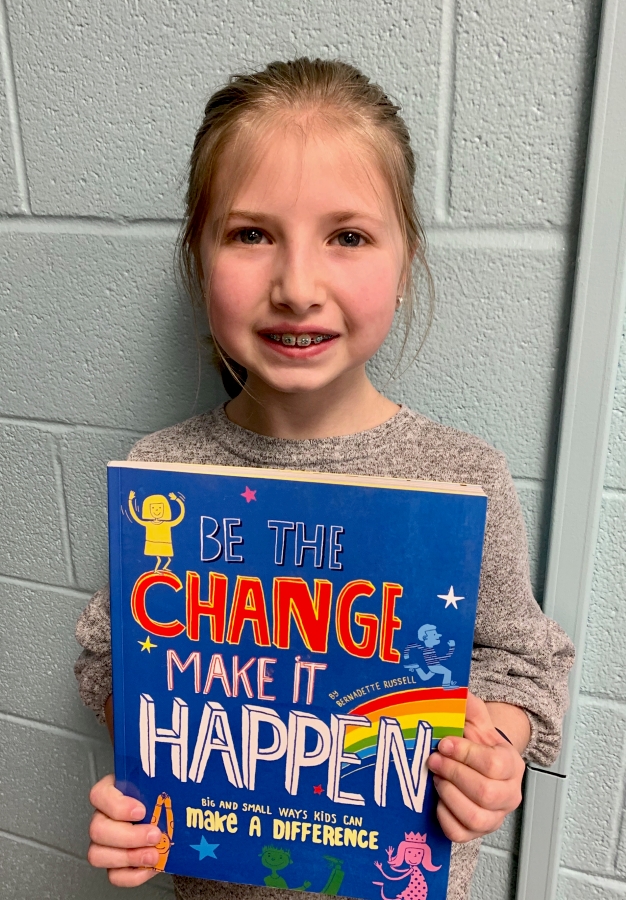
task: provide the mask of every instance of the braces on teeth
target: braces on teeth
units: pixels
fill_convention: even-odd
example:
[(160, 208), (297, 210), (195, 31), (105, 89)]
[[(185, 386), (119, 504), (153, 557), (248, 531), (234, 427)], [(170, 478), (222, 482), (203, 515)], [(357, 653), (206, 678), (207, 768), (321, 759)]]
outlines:
[(276, 342), (281, 342), (286, 346), (295, 346), (306, 347), (312, 344), (318, 344), (324, 341), (331, 339), (332, 335), (317, 335), (314, 337), (308, 334), (296, 335), (289, 333), (283, 334), (267, 334), (268, 338)]

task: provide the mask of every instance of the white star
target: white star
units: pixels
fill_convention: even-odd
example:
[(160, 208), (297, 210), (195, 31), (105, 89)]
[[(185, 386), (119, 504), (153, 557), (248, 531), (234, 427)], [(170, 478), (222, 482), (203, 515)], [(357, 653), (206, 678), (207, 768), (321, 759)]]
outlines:
[(451, 586), (447, 595), (437, 595), (438, 598), (446, 601), (445, 610), (451, 605), (458, 610), (457, 601), (465, 599), (465, 597), (459, 596), (455, 596), (453, 587)]

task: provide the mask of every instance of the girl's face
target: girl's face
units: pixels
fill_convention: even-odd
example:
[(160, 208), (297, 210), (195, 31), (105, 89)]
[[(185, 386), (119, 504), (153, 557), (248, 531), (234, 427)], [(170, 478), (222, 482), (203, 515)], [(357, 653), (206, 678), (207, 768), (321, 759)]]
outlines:
[(405, 849), (404, 858), (405, 862), (411, 865), (417, 865), (421, 863), (423, 856), (423, 848), (414, 847), (416, 848), (407, 847)]
[[(209, 310), (212, 333), (225, 352), (248, 370), (248, 384), (253, 392), (257, 379), (272, 389), (289, 393), (314, 392), (357, 373), (380, 347), (390, 328), (402, 286), (404, 252), (402, 236), (388, 185), (370, 158), (349, 134), (337, 135), (326, 129), (304, 135), (300, 129), (289, 127), (270, 136), (262, 157), (234, 198), (223, 239), (217, 247), (212, 243), (210, 221), (204, 231), (201, 247), (203, 270), (208, 271), (213, 258)], [(228, 161), (221, 166), (218, 178), (228, 179)]]

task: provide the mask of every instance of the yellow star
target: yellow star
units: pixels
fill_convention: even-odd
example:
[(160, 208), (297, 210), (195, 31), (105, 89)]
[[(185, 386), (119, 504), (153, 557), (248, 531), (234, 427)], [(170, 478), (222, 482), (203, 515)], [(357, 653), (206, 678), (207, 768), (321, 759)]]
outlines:
[(143, 653), (143, 650), (147, 650), (149, 653), (152, 648), (154, 648), (158, 645), (151, 643), (149, 634), (144, 642), (138, 641), (141, 647)]

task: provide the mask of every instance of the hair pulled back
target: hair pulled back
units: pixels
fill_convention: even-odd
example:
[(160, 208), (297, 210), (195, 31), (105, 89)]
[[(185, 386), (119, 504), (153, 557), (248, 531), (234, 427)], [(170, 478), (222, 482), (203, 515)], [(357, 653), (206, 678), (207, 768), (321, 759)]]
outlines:
[[(342, 61), (300, 58), (289, 61), (275, 61), (259, 72), (232, 75), (227, 84), (212, 95), (205, 107), (203, 120), (195, 138), (189, 164), (184, 216), (178, 243), (178, 264), (185, 285), (193, 300), (202, 302), (202, 280), (208, 273), (203, 273), (200, 254), (200, 242), (212, 203), (219, 201), (220, 213), (213, 225), (217, 236), (221, 235), (232, 199), (248, 168), (245, 164), (261, 130), (272, 123), (298, 116), (318, 115), (323, 122), (338, 130), (351, 131), (364, 142), (364, 148), (373, 152), (392, 195), (404, 243), (404, 290), (405, 344), (413, 321), (419, 309), (414, 289), (413, 264), (424, 274), (426, 285), (426, 332), (432, 317), (434, 291), (432, 279), (425, 257), (425, 237), (413, 194), (416, 168), (408, 130), (396, 106), (378, 85), (353, 66)], [(227, 357), (214, 340), (218, 366), (227, 392), (233, 397), (240, 392), (246, 377), (246, 369)], [(216, 195), (216, 179), (219, 163), (226, 152), (230, 161), (235, 160), (227, 197)]]

